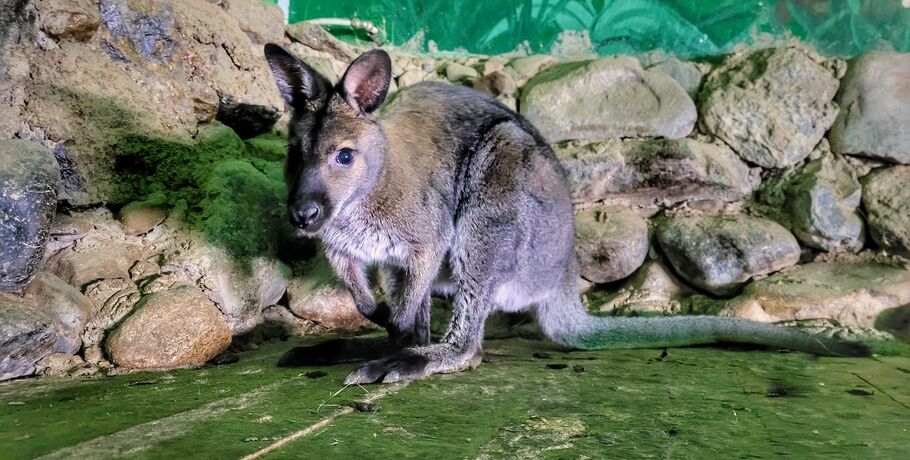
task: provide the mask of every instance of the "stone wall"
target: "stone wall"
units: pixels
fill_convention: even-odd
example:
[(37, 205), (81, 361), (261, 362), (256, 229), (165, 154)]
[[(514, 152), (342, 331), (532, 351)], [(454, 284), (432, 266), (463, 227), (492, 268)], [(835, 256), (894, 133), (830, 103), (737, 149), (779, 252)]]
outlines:
[[(284, 109), (261, 53), (264, 42), (279, 42), (335, 82), (362, 49), (337, 40), (319, 27), (299, 23), (285, 28), (277, 8), (256, 0), (13, 0), (0, 15), (0, 287), (0, 380), (39, 373), (90, 373), (105, 369), (168, 368), (203, 364), (226, 351), (262, 337), (263, 330), (301, 334), (368, 327), (312, 243), (291, 238), (284, 214)], [(391, 48), (395, 90), (433, 79), (468, 85), (521, 112), (539, 128), (563, 162), (573, 187), (583, 296), (592, 309), (613, 314), (723, 314), (770, 322), (809, 324), (833, 334), (887, 327), (906, 335), (910, 297), (910, 191), (910, 54), (871, 53), (845, 62), (795, 45), (736, 53), (703, 62), (683, 62), (672, 58), (568, 60), (552, 56), (421, 55)]]

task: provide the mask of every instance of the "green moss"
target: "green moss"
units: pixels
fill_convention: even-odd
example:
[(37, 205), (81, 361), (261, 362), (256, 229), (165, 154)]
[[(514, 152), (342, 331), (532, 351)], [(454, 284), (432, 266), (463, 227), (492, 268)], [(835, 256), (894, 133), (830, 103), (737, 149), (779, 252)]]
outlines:
[[(376, 401), (379, 411), (344, 414), (264, 458), (724, 458), (743, 451), (754, 457), (904, 458), (906, 449), (906, 421), (910, 413), (910, 396), (906, 383), (910, 361), (906, 354), (866, 359), (814, 358), (804, 354), (707, 347), (682, 349), (567, 352), (539, 340), (487, 340), (485, 362), (473, 371), (437, 376), (411, 384)], [(241, 354), (238, 364), (162, 373), (142, 373), (95, 379), (24, 380), (0, 384), (0, 441), (6, 459), (32, 458), (50, 453), (50, 458), (240, 458), (317, 422), (382, 386), (344, 387), (342, 381), (355, 363), (302, 368), (276, 368), (280, 355), (302, 341), (273, 342)], [(311, 378), (306, 373), (323, 370), (324, 376)], [(546, 367), (555, 363), (568, 365), (560, 370)]]
[(113, 201), (135, 205), (164, 205), (172, 207), (171, 214), (177, 214), (193, 230), (201, 232), (209, 241), (222, 247), (242, 263), (256, 256), (275, 256), (280, 246), (291, 239), (291, 230), (285, 216), (286, 188), (283, 178), (283, 165), (286, 141), (277, 136), (265, 135), (243, 142), (231, 128), (219, 123), (202, 126), (194, 141), (190, 143), (138, 135), (125, 135), (117, 144), (116, 170), (119, 176)]

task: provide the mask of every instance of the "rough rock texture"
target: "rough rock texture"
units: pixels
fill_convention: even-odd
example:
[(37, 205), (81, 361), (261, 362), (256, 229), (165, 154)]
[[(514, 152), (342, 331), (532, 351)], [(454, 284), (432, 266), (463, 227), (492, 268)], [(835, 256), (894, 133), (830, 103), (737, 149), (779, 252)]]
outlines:
[(372, 323), (358, 312), (352, 297), (345, 287), (334, 275), (324, 258), (318, 257), (303, 277), (295, 277), (288, 282), (287, 293), (290, 311), (297, 317), (314, 322), (321, 326), (334, 330), (353, 331), (369, 327)]
[(636, 59), (625, 57), (608, 57), (585, 63), (570, 63), (557, 65), (539, 74), (529, 81), (522, 91), (520, 103), (520, 112), (530, 120), (550, 143), (571, 139), (599, 139), (629, 137), (662, 137), (674, 139), (684, 137), (691, 133), (696, 120), (696, 109), (692, 100), (675, 80), (662, 73), (643, 70)]
[(905, 257), (910, 257), (910, 166), (896, 166), (871, 173), (863, 179), (863, 203), (871, 237), (881, 247)]
[(51, 352), (56, 342), (52, 320), (44, 313), (18, 301), (0, 295), (0, 381), (33, 374), (36, 370), (35, 362)]
[(142, 300), (135, 312), (124, 320), (107, 340), (106, 348), (113, 362), (122, 367), (144, 369), (148, 368), (161, 369), (203, 364), (225, 350), (231, 343), (231, 332), (218, 309), (199, 289), (185, 284), (163, 292), (152, 294)]
[(672, 272), (659, 261), (647, 261), (616, 293), (610, 300), (600, 305), (599, 311), (625, 315), (636, 313), (667, 314), (677, 314), (682, 312), (683, 308), (678, 298), (692, 291), (682, 284)]
[(251, 260), (247, 266), (243, 266), (235, 261), (222, 249), (196, 237), (178, 237), (176, 233), (170, 233), (180, 241), (168, 247), (164, 254), (164, 266), (170, 269), (182, 271), (200, 287), (218, 307), (224, 315), (233, 334), (241, 334), (249, 331), (261, 321), (261, 312), (263, 308), (277, 303), (285, 293), (289, 271), (281, 262), (272, 259), (258, 258)]
[(48, 229), (53, 218), (56, 205), (59, 169), (52, 153), (39, 145), (25, 140), (9, 139), (0, 141), (0, 291), (19, 291), (26, 286), (39, 266), (48, 237)]
[(795, 267), (750, 284), (739, 297), (731, 300), (721, 314), (765, 322), (776, 322), (794, 320), (830, 319), (842, 326), (874, 327), (878, 316), (884, 311), (910, 303), (910, 271), (904, 266), (871, 262), (850, 263), (816, 262)]
[(165, 220), (167, 216), (167, 211), (162, 206), (148, 205), (140, 203), (136, 203), (123, 208), (120, 212), (120, 220), (123, 226), (124, 232), (128, 235), (138, 235), (146, 233), (150, 231)]
[(671, 58), (651, 66), (648, 69), (662, 72), (677, 81), (690, 97), (696, 98), (700, 88), (703, 72), (696, 63), (681, 61), (675, 58)]
[(850, 60), (847, 74), (841, 81), (841, 87), (836, 100), (841, 109), (829, 135), (832, 148), (837, 153), (861, 155), (902, 164), (910, 164), (910, 53), (871, 52)]
[(281, 44), (288, 41), (284, 32), (285, 27), (284, 14), (278, 5), (260, 0), (221, 0), (221, 4), (231, 17), (237, 21), (240, 27), (249, 37), (252, 42), (257, 45), (263, 45), (270, 42)]
[[(40, 39), (40, 32), (31, 31), (39, 38), (1, 44), (15, 57), (10, 63), (10, 77), (15, 83), (7, 98), (12, 102), (9, 109), (0, 113), (0, 136), (33, 139), (52, 149), (60, 162), (65, 182), (60, 195), (74, 204), (91, 204), (109, 199), (117, 176), (113, 172), (117, 150), (126, 140), (136, 136), (159, 139), (163, 142), (188, 142), (197, 131), (197, 123), (210, 120), (218, 111), (220, 100), (232, 100), (244, 107), (255, 107), (277, 119), (277, 107), (284, 107), (259, 47), (255, 47), (234, 18), (221, 8), (209, 2), (150, 0), (103, 0), (92, 7), (100, 12), (100, 25), (88, 41)], [(70, 8), (71, 2), (45, 0), (46, 5)]]
[(657, 241), (678, 274), (691, 283), (714, 294), (723, 296), (733, 293), (752, 277), (774, 272), (798, 263), (800, 254), (800, 247), (791, 233), (775, 222), (747, 216), (723, 216), (713, 217), (691, 216), (676, 216), (668, 219), (659, 225), (657, 232)]
[(77, 289), (52, 274), (45, 272), (39, 272), (25, 293), (25, 300), (50, 318), (55, 329), (56, 339), (53, 352), (69, 354), (76, 354), (81, 348), (83, 331), (93, 307), (92, 302)]
[(615, 281), (627, 277), (640, 267), (648, 253), (649, 243), (647, 222), (635, 212), (623, 207), (612, 206), (603, 208), (591, 208), (578, 211), (575, 216), (576, 252), (580, 266), (580, 274), (586, 280), (595, 283), (603, 283)]
[(610, 141), (588, 143), (575, 141), (556, 145), (554, 149), (567, 171), (576, 203), (595, 202), (603, 200), (623, 202), (639, 206), (670, 205), (689, 200), (705, 200), (736, 201), (748, 197), (758, 186), (759, 178), (726, 146), (691, 139), (678, 140)]
[(71, 39), (81, 41), (86, 41), (92, 38), (100, 24), (100, 12), (95, 2), (88, 0), (72, 0), (65, 2), (54, 0), (36, 0), (34, 4), (38, 12), (42, 30), (52, 37), (58, 39)]
[(837, 116), (838, 106), (832, 101), (839, 87), (838, 79), (846, 69), (843, 61), (836, 59), (826, 60), (814, 53), (800, 48), (788, 47), (768, 49), (736, 54), (709, 75), (700, 94), (699, 125), (702, 130), (717, 136), (729, 145), (744, 159), (766, 168), (784, 168), (796, 164), (809, 155), (822, 138)]
[(865, 243), (864, 221), (858, 212), (862, 191), (853, 168), (842, 159), (834, 155), (827, 155), (822, 158), (810, 162), (795, 172), (793, 176), (785, 180), (779, 190), (766, 190), (762, 192), (762, 199), (773, 206), (784, 209), (788, 217), (794, 234), (804, 245), (830, 252), (859, 251)]

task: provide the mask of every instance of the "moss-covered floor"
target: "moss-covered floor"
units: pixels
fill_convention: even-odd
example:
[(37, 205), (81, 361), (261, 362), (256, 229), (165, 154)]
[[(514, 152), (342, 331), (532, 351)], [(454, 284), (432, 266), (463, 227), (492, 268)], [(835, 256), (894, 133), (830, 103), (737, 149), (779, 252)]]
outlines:
[[(717, 348), (670, 349), (664, 357), (660, 350), (563, 352), (543, 342), (513, 339), (487, 341), (487, 361), (477, 370), (398, 386), (343, 387), (341, 382), (353, 363), (313, 367), (279, 368), (274, 364), (285, 351), (306, 341), (271, 342), (241, 355), (238, 363), (191, 370), (133, 374), (93, 379), (37, 379), (0, 384), (0, 458), (102, 458), (122, 456), (140, 458), (240, 458), (279, 442), (286, 442), (262, 458), (762, 458), (788, 454), (796, 458), (905, 458), (910, 448), (910, 353), (903, 347), (872, 359), (816, 359), (803, 354)], [(371, 396), (376, 406), (353, 409), (351, 403)]]

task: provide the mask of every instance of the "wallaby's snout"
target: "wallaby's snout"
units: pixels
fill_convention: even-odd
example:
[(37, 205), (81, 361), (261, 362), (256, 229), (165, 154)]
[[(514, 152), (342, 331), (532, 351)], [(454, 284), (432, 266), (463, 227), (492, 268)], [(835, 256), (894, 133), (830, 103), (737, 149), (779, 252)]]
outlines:
[(296, 227), (306, 232), (310, 233), (318, 231), (324, 222), (326, 217), (325, 206), (316, 196), (309, 196), (297, 201), (290, 203), (288, 210), (291, 222)]

